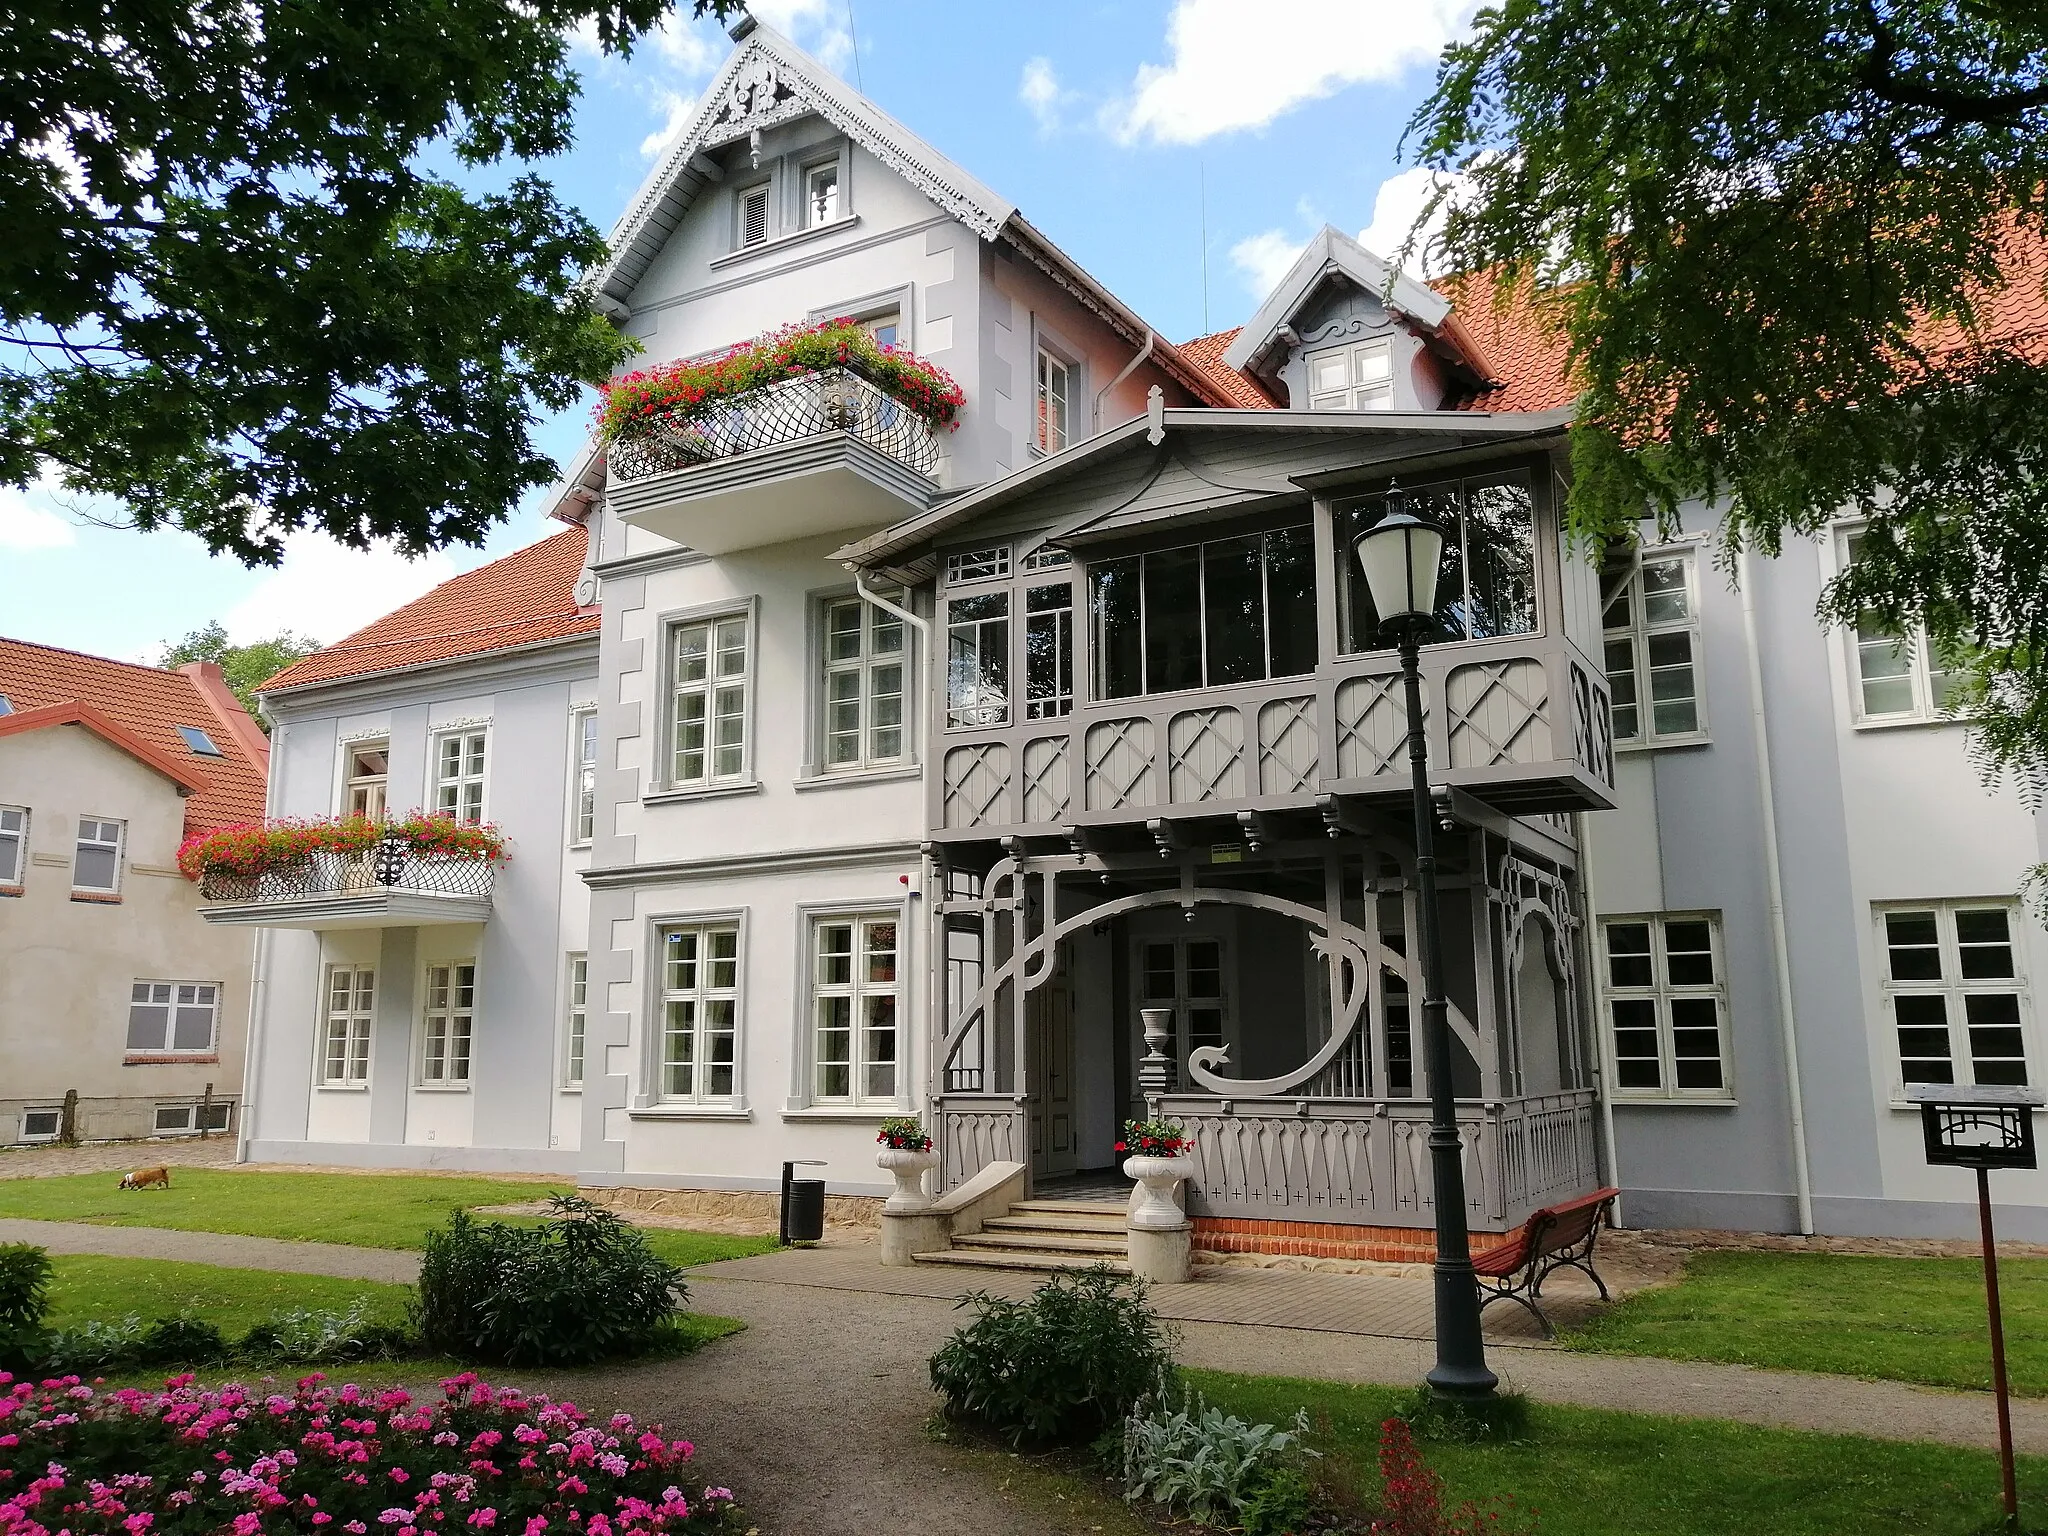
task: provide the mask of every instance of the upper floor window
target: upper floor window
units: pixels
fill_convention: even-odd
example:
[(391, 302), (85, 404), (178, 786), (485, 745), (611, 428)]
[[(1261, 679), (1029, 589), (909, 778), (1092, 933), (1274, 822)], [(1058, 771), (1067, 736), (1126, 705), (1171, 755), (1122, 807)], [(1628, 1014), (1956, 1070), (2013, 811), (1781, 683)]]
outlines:
[(834, 161), (812, 167), (805, 173), (805, 222), (808, 227), (835, 222), (840, 216), (840, 170), (838, 162)]
[(815, 1099), (854, 1102), (893, 1101), (898, 1097), (901, 1054), (898, 984), (899, 922), (894, 912), (869, 916), (818, 918), (813, 925), (813, 1095)]
[(1602, 926), (1605, 960), (1602, 979), (1615, 1063), (1617, 1095), (1672, 1097), (1727, 1097), (1725, 971), (1720, 952), (1718, 919), (1712, 915), (1657, 914), (1608, 920)]
[(765, 243), (768, 237), (769, 185), (765, 183), (739, 191), (736, 195), (735, 224), (735, 247), (742, 249)]
[[(1519, 475), (1500, 479), (1440, 482), (1399, 493), (1411, 513), (1435, 520), (1446, 532), (1436, 599), (1435, 625), (1423, 643), (1472, 640), (1535, 632), (1539, 625), (1533, 499), (1527, 478)], [(1341, 630), (1349, 654), (1383, 648), (1378, 617), (1358, 563), (1347, 555), (1357, 536), (1387, 513), (1389, 496), (1381, 492), (1336, 510), (1337, 548), (1347, 556), (1340, 562)]]
[(947, 726), (986, 726), (1004, 724), (1009, 721), (1009, 591), (990, 591), (947, 601)]
[(1035, 399), (1034, 445), (1044, 455), (1056, 454), (1068, 446), (1070, 422), (1070, 396), (1072, 373), (1070, 365), (1042, 346), (1037, 352)]
[(1312, 673), (1317, 661), (1313, 540), (1309, 527), (1301, 526), (1118, 558), (1090, 567), (1097, 697), (1114, 698)]
[(1393, 382), (1390, 342), (1382, 339), (1313, 353), (1306, 358), (1309, 384), (1309, 405), (1312, 410), (1368, 410), (1392, 408)]
[(0, 806), (0, 886), (19, 886), (22, 882), (27, 861), (29, 812), (26, 808)]
[(739, 987), (738, 928), (734, 923), (713, 923), (669, 927), (662, 932), (660, 1072), (661, 1098), (673, 1101), (729, 1100), (736, 1094), (736, 1040)]
[(125, 1049), (132, 1054), (186, 1053), (205, 1054), (215, 1050), (220, 989), (217, 983), (173, 982), (138, 980), (132, 984)]
[(671, 634), (671, 780), (680, 787), (740, 780), (747, 772), (747, 716), (750, 690), (749, 621), (744, 613), (676, 625)]
[(1011, 546), (1004, 544), (947, 554), (945, 564), (946, 585), (950, 586), (1007, 577), (1011, 569)]
[(902, 332), (900, 310), (891, 309), (885, 312), (871, 315), (861, 321), (861, 326), (880, 346), (891, 347), (899, 345)]
[(832, 601), (824, 606), (822, 671), (824, 766), (827, 770), (849, 770), (901, 762), (906, 756), (906, 656), (902, 621), (878, 606), (857, 597)]
[[(1941, 719), (1963, 699), (1970, 674), (1969, 657), (1965, 648), (1936, 647), (1918, 625), (1905, 633), (1885, 626), (1874, 614), (1859, 615), (1855, 637), (1856, 712), (1860, 719), (1890, 721)], [(1844, 537), (1844, 554), (1849, 564), (1857, 560), (1864, 535), (1852, 532)]]
[(475, 729), (448, 732), (437, 738), (435, 810), (461, 822), (476, 824), (483, 820), (487, 738), (486, 730)]
[(2026, 1085), (2029, 1081), (2022, 1002), (2025, 985), (2018, 961), (2013, 907), (2009, 903), (1932, 902), (1879, 910), (1880, 939), (1885, 957), (1881, 991), (1895, 1036), (1902, 1082), (1909, 1084)]
[(389, 766), (388, 742), (383, 741), (355, 743), (347, 749), (346, 795), (345, 810), (349, 815), (380, 819), (386, 815)]
[(1698, 641), (1693, 552), (1647, 553), (1607, 603), (1605, 614), (1605, 668), (1610, 682), (1614, 739), (1619, 743), (1694, 739), (1705, 730), (1697, 668)]
[(117, 820), (80, 817), (75, 849), (73, 886), (76, 891), (90, 893), (113, 893), (119, 890), (124, 823)]
[(420, 1079), (423, 1085), (440, 1086), (466, 1085), (469, 1079), (476, 990), (476, 967), (472, 961), (430, 965), (426, 968)]
[(598, 718), (595, 709), (575, 711), (571, 717), (576, 769), (575, 794), (571, 832), (572, 842), (579, 845), (589, 843), (594, 835), (596, 808), (596, 778), (598, 755)]

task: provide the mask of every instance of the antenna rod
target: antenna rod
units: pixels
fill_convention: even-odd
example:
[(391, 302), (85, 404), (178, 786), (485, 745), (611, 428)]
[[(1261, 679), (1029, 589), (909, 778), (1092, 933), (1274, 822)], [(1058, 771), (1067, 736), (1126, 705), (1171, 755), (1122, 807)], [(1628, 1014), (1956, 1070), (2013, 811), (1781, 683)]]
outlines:
[(1208, 248), (1206, 230), (1206, 185), (1205, 162), (1198, 157), (1198, 172), (1201, 242), (1202, 319), (1202, 331), (1206, 335), (1210, 329), (1209, 304)]

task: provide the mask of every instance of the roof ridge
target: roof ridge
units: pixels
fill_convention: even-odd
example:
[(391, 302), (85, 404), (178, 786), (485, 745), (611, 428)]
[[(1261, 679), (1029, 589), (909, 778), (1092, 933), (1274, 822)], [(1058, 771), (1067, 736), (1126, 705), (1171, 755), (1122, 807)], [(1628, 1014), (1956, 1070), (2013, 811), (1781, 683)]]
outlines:
[(0, 644), (16, 645), (61, 655), (71, 656), (98, 664), (123, 667), (150, 672), (163, 677), (183, 677), (178, 669), (131, 661), (0, 634)]
[(400, 636), (388, 639), (338, 643), (321, 648), (316, 654), (349, 653), (402, 645), (415, 644), (428, 639), (449, 639), (542, 623), (552, 620), (584, 616), (584, 608), (573, 605), (563, 609), (533, 614), (489, 624), (470, 626), (458, 629), (436, 629), (423, 634)]

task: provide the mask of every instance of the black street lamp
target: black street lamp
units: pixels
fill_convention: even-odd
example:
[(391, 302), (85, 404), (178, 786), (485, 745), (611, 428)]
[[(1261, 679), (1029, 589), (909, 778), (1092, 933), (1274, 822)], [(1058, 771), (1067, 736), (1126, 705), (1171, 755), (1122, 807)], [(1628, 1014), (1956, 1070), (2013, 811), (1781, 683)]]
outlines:
[(1450, 1030), (1443, 977), (1433, 836), (1435, 811), (1429, 787), (1419, 673), (1419, 645), (1433, 621), (1438, 574), (1445, 537), (1441, 527), (1407, 513), (1397, 488), (1389, 487), (1386, 514), (1357, 537), (1353, 545), (1383, 631), (1396, 639), (1402, 664), (1411, 773), (1423, 985), (1422, 1022), (1431, 1107), (1429, 1136), (1436, 1219), (1434, 1278), (1436, 1361), (1425, 1380), (1438, 1396), (1473, 1400), (1490, 1396), (1499, 1383), (1485, 1361), (1478, 1290), (1469, 1250), (1463, 1171), (1463, 1143), (1456, 1116)]

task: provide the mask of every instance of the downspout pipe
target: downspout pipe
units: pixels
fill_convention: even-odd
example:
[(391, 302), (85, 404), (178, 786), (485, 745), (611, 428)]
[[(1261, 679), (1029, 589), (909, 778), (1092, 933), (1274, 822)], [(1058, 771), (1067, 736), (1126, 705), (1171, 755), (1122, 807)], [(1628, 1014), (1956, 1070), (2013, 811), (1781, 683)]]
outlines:
[(1745, 549), (1738, 557), (1737, 578), (1741, 587), (1744, 633), (1767, 890), (1767, 904), (1789, 1111), (1799, 1229), (1802, 1235), (1814, 1234), (1812, 1189), (1790, 965), (1788, 933), (1756, 611), (1754, 568), (1751, 554)]
[(868, 586), (866, 572), (857, 570), (854, 574), (856, 591), (863, 599), (913, 627), (922, 639), (928, 641), (930, 634), (929, 622), (912, 611), (883, 596)]
[(1091, 417), (1091, 431), (1098, 432), (1102, 429), (1103, 406), (1108, 395), (1129, 377), (1153, 355), (1156, 343), (1156, 333), (1147, 328), (1144, 342), (1141, 348), (1117, 375), (1094, 396)]

